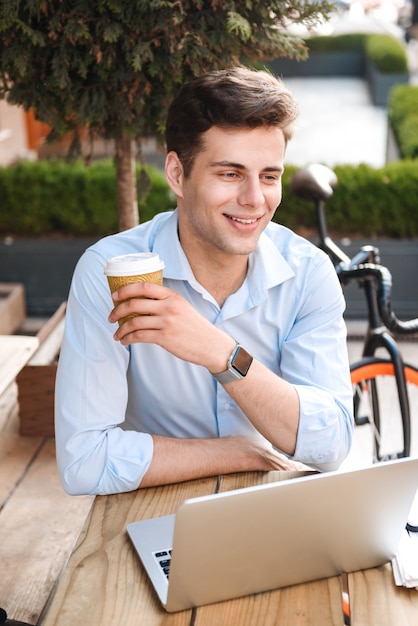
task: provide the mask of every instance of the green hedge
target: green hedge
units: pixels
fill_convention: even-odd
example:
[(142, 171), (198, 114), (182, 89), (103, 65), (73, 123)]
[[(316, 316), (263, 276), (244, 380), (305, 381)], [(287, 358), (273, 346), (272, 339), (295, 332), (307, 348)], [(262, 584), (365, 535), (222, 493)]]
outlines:
[[(331, 199), (326, 204), (327, 221), (330, 232), (340, 235), (368, 237), (411, 238), (418, 237), (418, 161), (408, 160), (392, 162), (381, 169), (362, 164), (355, 166), (336, 166), (334, 170), (338, 179), (338, 184)], [(285, 174), (283, 192), (283, 201), (276, 214), (275, 219), (295, 230), (302, 228), (316, 229), (315, 211), (313, 204), (299, 199), (293, 198), (288, 190), (288, 183), (296, 168), (287, 166)]]
[(402, 158), (418, 158), (418, 86), (412, 85), (396, 85), (391, 91), (389, 95), (388, 108), (388, 118), (395, 135), (400, 152)]
[[(32, 236), (57, 233), (67, 236), (104, 235), (117, 231), (116, 188), (115, 173), (112, 161), (99, 161), (86, 168), (80, 163), (69, 164), (58, 160), (33, 163), (23, 163), (0, 169), (0, 231), (1, 235)], [(332, 198), (327, 204), (327, 215), (330, 232), (354, 236), (408, 238), (418, 236), (418, 161), (405, 160), (395, 162), (379, 169), (364, 165), (334, 167), (339, 183)], [(290, 178), (297, 168), (287, 165), (283, 181), (283, 200), (274, 219), (300, 232), (316, 228), (314, 205), (291, 196), (288, 187)], [(149, 166), (145, 169), (152, 180), (152, 187), (145, 200), (140, 201), (140, 214), (142, 222), (149, 220), (154, 214), (174, 207), (175, 201), (161, 172)]]
[[(23, 235), (35, 235), (55, 233), (62, 233), (68, 235), (101, 235), (118, 231), (118, 223), (116, 195), (116, 175), (112, 160), (97, 161), (87, 168), (80, 162), (70, 164), (66, 160), (52, 160), (45, 160), (34, 163), (24, 162), (5, 168), (0, 168), (0, 232)], [(156, 213), (172, 208), (175, 204), (175, 199), (167, 185), (163, 174), (155, 168), (147, 165), (146, 172), (151, 182), (150, 190), (147, 196), (138, 201), (141, 221), (147, 221)], [(137, 176), (139, 183), (140, 169), (138, 165)]]
[(398, 40), (392, 36), (387, 34), (373, 33), (348, 33), (348, 34), (324, 36), (315, 36), (311, 37), (305, 41), (310, 52), (331, 52), (354, 51), (363, 52), (373, 63), (380, 72), (385, 74), (396, 73), (408, 73), (408, 61), (405, 46)]
[(346, 33), (348, 34), (334, 35), (330, 35), (326, 36), (322, 35), (315, 35), (308, 38), (305, 42), (310, 52), (344, 52), (348, 51), (355, 52), (364, 52), (365, 48), (365, 42), (367, 38), (373, 34), (363, 33)]
[(389, 35), (383, 34), (374, 34), (367, 38), (365, 44), (365, 54), (381, 73), (386, 74), (400, 74), (408, 72), (408, 62), (405, 48), (400, 41)]

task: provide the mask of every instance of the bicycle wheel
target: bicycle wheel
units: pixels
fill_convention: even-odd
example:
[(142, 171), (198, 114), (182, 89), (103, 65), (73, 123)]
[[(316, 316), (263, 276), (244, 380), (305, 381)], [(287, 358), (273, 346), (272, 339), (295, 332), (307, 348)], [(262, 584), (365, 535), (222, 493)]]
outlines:
[[(356, 435), (356, 444), (363, 457), (373, 462), (401, 457), (409, 454), (409, 433), (405, 434), (393, 363), (388, 359), (376, 357), (369, 357), (355, 363), (351, 367), (351, 380), (353, 385), (354, 417), (356, 425), (361, 427), (362, 432)], [(405, 363), (404, 370), (408, 396), (410, 415), (418, 408), (418, 370), (415, 366)]]

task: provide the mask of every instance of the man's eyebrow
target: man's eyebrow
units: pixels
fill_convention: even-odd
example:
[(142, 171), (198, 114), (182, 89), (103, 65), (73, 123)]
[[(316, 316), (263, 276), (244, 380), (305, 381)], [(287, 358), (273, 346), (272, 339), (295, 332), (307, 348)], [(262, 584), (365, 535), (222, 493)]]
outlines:
[[(230, 161), (223, 160), (221, 161), (216, 161), (211, 163), (211, 167), (229, 167), (234, 169), (243, 170), (248, 169), (242, 164)], [(283, 166), (267, 166), (261, 169), (264, 172), (281, 172), (284, 170)]]
[(280, 165), (277, 166), (270, 166), (263, 168), (263, 170), (261, 171), (268, 172), (283, 172), (284, 170), (284, 166)]
[(236, 169), (244, 170), (246, 169), (244, 165), (239, 163), (232, 162), (232, 161), (223, 160), (221, 161), (216, 161), (211, 163), (212, 168), (213, 167), (217, 167), (221, 166), (222, 167), (230, 167)]

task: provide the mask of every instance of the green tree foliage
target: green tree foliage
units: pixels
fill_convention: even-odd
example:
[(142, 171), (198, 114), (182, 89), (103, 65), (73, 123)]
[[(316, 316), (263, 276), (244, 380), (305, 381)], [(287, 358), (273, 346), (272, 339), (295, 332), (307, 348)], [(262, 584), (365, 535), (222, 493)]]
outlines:
[(205, 71), (243, 63), (261, 62), (277, 56), (306, 57), (305, 43), (288, 29), (291, 24), (313, 25), (330, 11), (328, 0), (277, 0), (273, 1), (245, 0), (238, 2), (229, 0), (1, 0), (0, 5), (0, 97), (27, 109), (33, 108), (38, 119), (50, 125), (55, 134), (74, 133), (74, 150), (81, 129), (87, 127), (91, 134), (114, 140), (117, 170), (119, 223), (122, 229), (136, 224), (132, 141), (150, 134), (161, 135), (169, 102), (183, 82)]

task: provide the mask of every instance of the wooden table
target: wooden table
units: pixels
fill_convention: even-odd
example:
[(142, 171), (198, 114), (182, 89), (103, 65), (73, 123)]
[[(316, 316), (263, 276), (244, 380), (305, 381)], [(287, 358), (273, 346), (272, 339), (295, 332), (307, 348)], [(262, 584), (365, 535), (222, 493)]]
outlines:
[[(161, 606), (125, 532), (126, 524), (134, 520), (173, 513), (183, 499), (215, 492), (217, 480), (214, 478), (117, 495), (96, 497), (92, 510), (66, 569), (49, 604), (37, 625), (45, 626), (78, 626), (84, 624), (91, 626), (230, 626), (343, 626), (340, 577), (335, 577), (168, 615)], [(353, 626), (415, 626), (418, 622), (418, 591), (395, 587), (390, 564), (382, 567), (348, 575)], [(294, 473), (285, 472), (238, 474), (221, 478), (221, 491), (228, 490), (280, 479), (290, 479)]]
[(0, 396), (15, 379), (18, 374), (28, 362), (39, 346), (39, 340), (37, 337), (16, 335), (0, 335)]

